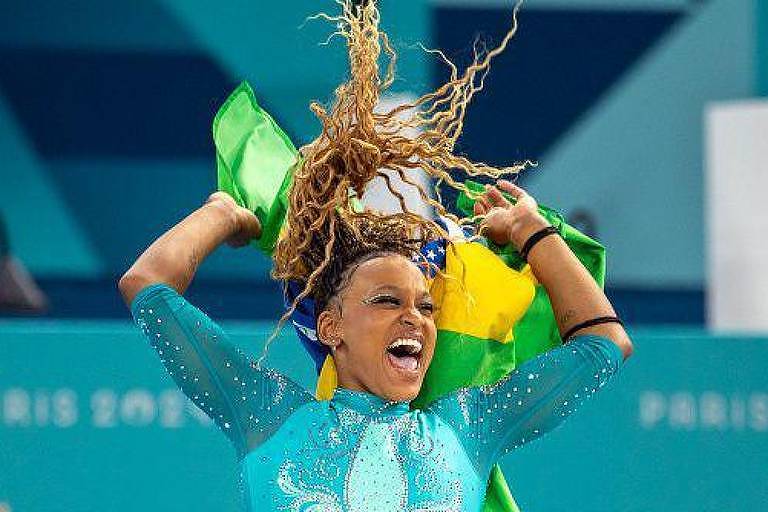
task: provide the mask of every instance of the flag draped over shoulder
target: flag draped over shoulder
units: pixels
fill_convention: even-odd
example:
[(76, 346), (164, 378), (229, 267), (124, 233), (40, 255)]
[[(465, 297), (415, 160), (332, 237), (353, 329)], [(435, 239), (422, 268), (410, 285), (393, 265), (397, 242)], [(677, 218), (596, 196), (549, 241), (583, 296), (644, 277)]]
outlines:
[[(460, 240), (450, 243), (437, 239), (422, 248), (420, 259), (440, 268), (441, 272), (429, 275), (431, 293), (438, 310), (436, 315), (437, 341), (434, 355), (419, 396), (412, 402), (412, 407), (425, 407), (440, 397), (462, 387), (492, 384), (508, 374), (518, 364), (547, 350), (561, 342), (548, 296), (525, 263), (513, 248)], [(216, 147), (219, 189), (227, 192), (241, 205), (256, 213), (262, 225), (262, 236), (253, 244), (265, 253), (271, 255), (283, 224), (288, 205), (287, 194), (294, 170), (300, 163), (300, 155), (288, 137), (267, 112), (258, 105), (251, 87), (245, 81), (227, 99), (214, 119), (213, 134)], [(337, 384), (336, 371), (329, 351), (316, 337), (314, 302), (309, 297), (300, 303), (291, 319), (298, 337), (315, 364), (318, 374), (317, 399), (331, 399)], [(542, 206), (539, 211), (553, 224), (599, 284), (603, 284), (605, 272), (605, 252), (602, 246), (566, 224), (557, 212)], [(484, 511), (507, 512), (518, 510), (497, 464), (490, 473)], [(291, 282), (286, 285), (285, 305), (290, 305), (302, 289), (302, 284)], [(472, 215), (473, 200), (462, 194), (457, 205), (465, 215)], [(445, 228), (459, 239), (465, 233), (457, 226), (445, 220)], [(467, 181), (469, 188), (481, 186)]]
[[(542, 286), (537, 283), (536, 294), (533, 302), (525, 315), (514, 327), (516, 361), (518, 365), (562, 343), (557, 325), (548, 295)], [(599, 285), (604, 287), (606, 272), (606, 251), (602, 245), (566, 223), (560, 212), (539, 204), (539, 212), (551, 224), (558, 229), (559, 234)], [(488, 241), (489, 248), (494, 252), (511, 268), (525, 271), (530, 268), (511, 245), (500, 247)], [(472, 216), (474, 200), (461, 193), (457, 206), (464, 216)], [(467, 180), (464, 184), (472, 191), (480, 192), (484, 190), (483, 186)], [(514, 203), (515, 199), (503, 192), (507, 200)]]

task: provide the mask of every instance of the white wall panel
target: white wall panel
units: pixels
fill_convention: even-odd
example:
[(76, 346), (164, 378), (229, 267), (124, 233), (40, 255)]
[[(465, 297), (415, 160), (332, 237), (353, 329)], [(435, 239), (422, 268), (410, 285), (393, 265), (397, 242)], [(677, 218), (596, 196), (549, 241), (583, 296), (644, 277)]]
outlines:
[(709, 107), (706, 120), (706, 176), (705, 215), (707, 230), (706, 250), (708, 259), (708, 323), (711, 328), (730, 330), (768, 330), (768, 101), (754, 101), (716, 104)]

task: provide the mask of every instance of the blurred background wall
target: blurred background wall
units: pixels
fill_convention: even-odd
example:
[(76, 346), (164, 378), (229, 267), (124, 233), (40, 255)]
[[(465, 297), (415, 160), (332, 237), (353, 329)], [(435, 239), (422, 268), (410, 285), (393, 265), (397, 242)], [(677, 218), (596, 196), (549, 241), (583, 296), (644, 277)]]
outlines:
[[(116, 280), (151, 241), (198, 205), (215, 189), (215, 163), (210, 124), (218, 107), (240, 81), (249, 80), (263, 104), (299, 145), (312, 140), (319, 128), (307, 106), (312, 99), (326, 102), (345, 73), (345, 51), (338, 38), (321, 47), (333, 27), (306, 18), (321, 9), (334, 10), (331, 0), (256, 1), (138, 0), (131, 2), (80, 0), (38, 2), (4, 0), (0, 5), (0, 211), (7, 233), (7, 246), (48, 300), (42, 319), (28, 319), (29, 313), (5, 312), (0, 320), (0, 510), (126, 510), (235, 508), (235, 472), (227, 443), (179, 398), (133, 327), (116, 292)], [(764, 466), (768, 413), (764, 333), (745, 338), (717, 337), (705, 330), (709, 286), (705, 132), (707, 108), (746, 100), (761, 101), (768, 95), (768, 0), (529, 0), (522, 8), (519, 31), (511, 47), (496, 61), (483, 91), (471, 105), (459, 150), (495, 165), (529, 158), (539, 163), (519, 178), (532, 194), (602, 241), (608, 249), (608, 293), (633, 329), (639, 349), (622, 384), (546, 442), (530, 446), (504, 463), (514, 491), (526, 510), (562, 510), (570, 504), (583, 510), (759, 510), (768, 499)], [(412, 95), (427, 91), (447, 76), (444, 66), (423, 54), (417, 43), (441, 48), (460, 64), (467, 64), (476, 35), (493, 45), (510, 25), (509, 0), (381, 0), (383, 20), (401, 57), (394, 93)], [(268, 277), (269, 262), (255, 251), (221, 249), (204, 264), (188, 296), (254, 350), (279, 314), (282, 300)], [(270, 358), (277, 366), (311, 387), (311, 369), (289, 335)], [(159, 489), (154, 505), (142, 499), (155, 482)], [(582, 442), (592, 434), (607, 442), (598, 448)], [(564, 461), (557, 455), (576, 446), (582, 451)], [(746, 204), (747, 215), (766, 215)], [(553, 494), (551, 482), (567, 486)], [(46, 492), (62, 497), (53, 505)]]
[[(224, 2), (145, 0), (130, 3), (83, 0), (39, 3), (13, 0), (3, 3), (0, 20), (0, 144), (7, 163), (0, 171), (0, 211), (7, 220), (10, 240), (16, 255), (26, 264), (50, 298), (50, 313), (55, 316), (124, 317), (125, 313), (114, 293), (114, 281), (155, 237), (201, 203), (215, 188), (215, 161), (210, 126), (217, 108), (241, 80), (251, 81), (261, 101), (299, 145), (311, 140), (319, 128), (308, 108), (310, 100), (327, 101), (345, 73), (345, 50), (337, 40), (326, 47), (319, 46), (334, 29), (329, 23), (305, 20), (321, 8), (321, 3), (304, 0), (285, 4), (248, 1)], [(221, 305), (215, 311), (222, 316), (274, 318), (280, 305), (268, 283), (269, 262), (254, 252), (221, 251), (202, 268), (199, 283), (206, 289), (213, 286)], [(427, 4), (416, 2), (411, 5), (397, 3), (386, 21), (397, 26), (395, 40), (402, 52), (401, 80), (395, 90), (411, 85), (426, 90), (431, 80), (415, 42), (428, 40)]]
[[(319, 128), (307, 107), (311, 100), (329, 101), (334, 86), (344, 77), (344, 50), (338, 39), (322, 47), (331, 27), (320, 21), (305, 21), (323, 5), (305, 0), (290, 3), (230, 1), (219, 4), (190, 0), (141, 0), (131, 3), (78, 0), (41, 3), (5, 0), (0, 18), (0, 149), (5, 159), (0, 172), (0, 210), (7, 223), (11, 246), (49, 296), (53, 316), (120, 317), (124, 313), (112, 290), (114, 281), (158, 234), (200, 203), (213, 190), (215, 173), (210, 123), (220, 103), (241, 79), (251, 81), (260, 99), (299, 145), (310, 141)], [(525, 5), (516, 42), (495, 64), (484, 91), (471, 107), (460, 149), (476, 158), (499, 164), (526, 158), (540, 162), (520, 178), (542, 202), (560, 209), (570, 220), (584, 223), (609, 249), (609, 290), (629, 321), (701, 324), (704, 320), (703, 109), (708, 102), (750, 97), (766, 90), (765, 44), (758, 34), (765, 5), (754, 0), (532, 0)], [(445, 0), (430, 2), (384, 2), (382, 14), (402, 58), (396, 92), (419, 93), (445, 78), (445, 68), (419, 51), (417, 43), (440, 47), (461, 64), (467, 62), (474, 37), (496, 42), (509, 25), (510, 1)], [(223, 250), (203, 266), (197, 288), (212, 289), (220, 302), (210, 305), (220, 317), (273, 318), (278, 308), (267, 277), (268, 262), (255, 253)]]

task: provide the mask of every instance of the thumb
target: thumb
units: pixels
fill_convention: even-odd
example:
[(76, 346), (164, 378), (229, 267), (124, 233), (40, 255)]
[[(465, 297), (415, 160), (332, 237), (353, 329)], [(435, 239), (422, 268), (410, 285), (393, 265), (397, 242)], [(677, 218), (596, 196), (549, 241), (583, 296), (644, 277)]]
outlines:
[(258, 217), (251, 211), (243, 207), (239, 207), (238, 213), (240, 218), (240, 230), (241, 234), (249, 239), (261, 237), (262, 232), (262, 227)]

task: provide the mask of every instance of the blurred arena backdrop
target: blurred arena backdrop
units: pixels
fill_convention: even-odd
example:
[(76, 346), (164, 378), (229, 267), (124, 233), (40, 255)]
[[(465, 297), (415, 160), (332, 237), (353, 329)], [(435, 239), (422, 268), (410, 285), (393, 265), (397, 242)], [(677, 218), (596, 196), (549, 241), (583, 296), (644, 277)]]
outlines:
[[(520, 180), (543, 203), (557, 207), (569, 220), (600, 239), (608, 247), (608, 292), (633, 333), (637, 350), (618, 383), (551, 435), (508, 456), (502, 465), (523, 511), (756, 511), (768, 509), (768, 270), (768, 205), (768, 0), (531, 0), (524, 5), (515, 43), (496, 61), (483, 93), (472, 103), (460, 149), (494, 164), (529, 158), (540, 162)], [(307, 107), (311, 99), (325, 100), (344, 75), (345, 54), (339, 41), (322, 48), (330, 27), (304, 18), (333, 4), (329, 1), (76, 0), (58, 1), (1, 0), (0, 5), (0, 451), (0, 511), (51, 511), (238, 510), (237, 471), (228, 442), (178, 393), (133, 325), (116, 292), (116, 279), (154, 238), (198, 205), (215, 187), (215, 164), (210, 125), (218, 106), (241, 80), (251, 81), (261, 101), (299, 145), (309, 141), (319, 129)], [(383, 19), (402, 57), (396, 93), (417, 95), (445, 79), (445, 69), (422, 53), (417, 44), (441, 48), (459, 62), (467, 62), (475, 36), (496, 41), (508, 27), (511, 4), (508, 0), (381, 0)], [(205, 263), (188, 295), (251, 352), (257, 352), (279, 313), (281, 300), (268, 276), (269, 262), (253, 250), (221, 250)], [(312, 368), (288, 330), (270, 352), (271, 363), (311, 388)]]

